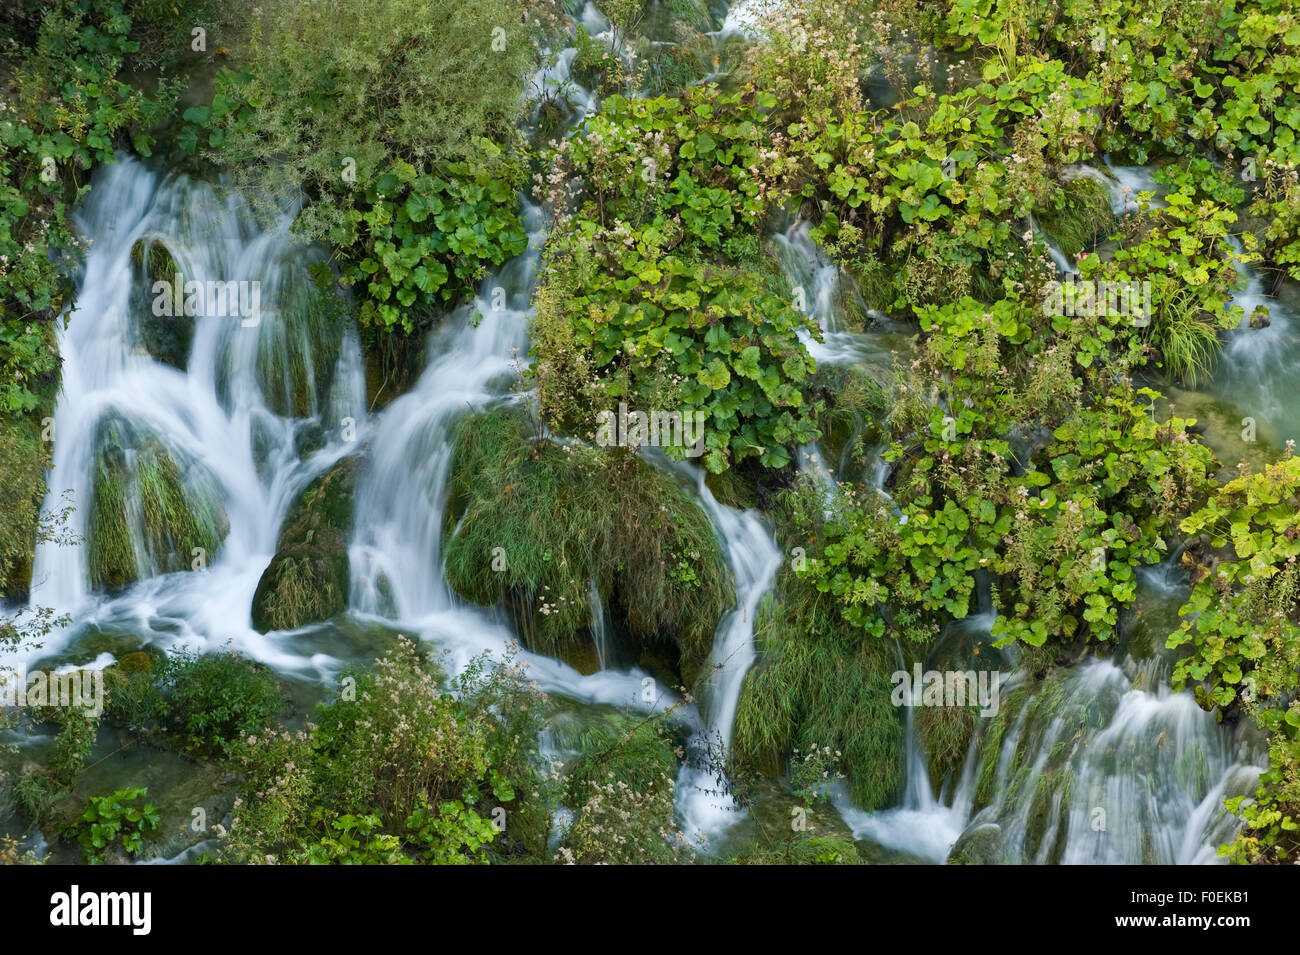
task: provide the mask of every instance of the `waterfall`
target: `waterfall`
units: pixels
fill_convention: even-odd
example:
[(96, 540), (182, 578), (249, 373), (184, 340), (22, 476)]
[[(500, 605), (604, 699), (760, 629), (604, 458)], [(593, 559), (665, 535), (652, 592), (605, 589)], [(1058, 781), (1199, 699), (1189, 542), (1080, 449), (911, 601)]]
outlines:
[[(72, 503), (69, 529), (79, 544), (40, 543), (35, 554), (31, 604), (71, 613), (74, 623), (48, 638), (42, 656), (67, 650), (90, 628), (132, 635), (143, 643), (211, 650), (227, 644), (278, 669), (330, 679), (342, 663), (307, 633), (259, 633), (250, 622), (254, 591), (275, 550), (289, 507), (312, 481), (348, 455), (362, 459), (349, 545), (348, 619), (403, 631), (446, 651), (452, 671), (484, 652), (500, 656), (517, 638), (504, 611), (464, 605), (445, 582), (442, 548), (455, 429), (500, 401), (532, 401), (514, 388), (527, 363), (528, 324), (546, 236), (541, 209), (521, 199), (528, 248), (484, 276), (473, 302), (447, 312), (428, 343), (426, 364), (414, 386), (377, 414), (367, 413), (360, 340), (350, 323), (329, 331), (303, 321), (309, 250), (290, 236), (293, 209), (261, 228), (240, 195), (124, 157), (96, 173), (94, 189), (73, 218), (92, 243), (77, 279), (77, 307), (57, 329), (62, 372), (46, 513)], [(1086, 660), (1035, 683), (1005, 684), (1000, 715), (981, 720), (962, 768), (946, 781), (930, 780), (922, 735), (910, 706), (903, 714), (905, 775), (898, 805), (871, 813), (855, 807), (839, 788), (835, 805), (854, 835), (909, 857), (937, 863), (964, 849), (992, 862), (1211, 862), (1236, 825), (1221, 801), (1254, 788), (1259, 750), (1244, 728), (1226, 731), (1187, 694), (1168, 691), (1166, 659)], [(745, 678), (756, 659), (754, 620), (784, 558), (763, 515), (718, 503), (697, 464), (655, 461), (684, 480), (712, 524), (734, 582), (737, 603), (719, 622), (695, 707), (681, 713), (693, 732), (677, 781), (676, 806), (686, 833), (717, 840), (740, 817), (722, 779)], [(1272, 326), (1230, 332), (1216, 391), (1276, 430), (1300, 418), (1300, 399), (1289, 386), (1300, 368), (1295, 325), (1288, 310), (1267, 296), (1259, 273), (1239, 264), (1250, 285), (1234, 299), (1248, 312), (1268, 301)], [(893, 361), (888, 333), (847, 332), (840, 305), (851, 287), (811, 237), (811, 223), (795, 218), (769, 238), (800, 307), (817, 320), (822, 337), (799, 336), (819, 364), (888, 367)], [(152, 278), (132, 254), (138, 242), (164, 244), (186, 281), (255, 283), (261, 298), (257, 317), (210, 312), (167, 319), (187, 343), (176, 362), (145, 348)], [(526, 651), (519, 657), (543, 689), (578, 703), (655, 711), (674, 702), (671, 694), (642, 695), (649, 677), (641, 668), (616, 669), (607, 609), (593, 579), (588, 597), (600, 671), (585, 676), (561, 661)], [(108, 442), (120, 444), (126, 582), (109, 585), (93, 580), (91, 554), (98, 463)], [(149, 501), (139, 475), (148, 455), (171, 462), (187, 503), (221, 541), (211, 549), (149, 533)], [(564, 125), (571, 129), (600, 104), (570, 76), (575, 50), (568, 47), (532, 78), (532, 122), (538, 122), (542, 95), (562, 89)], [(1156, 188), (1146, 168), (1076, 169), (1107, 182), (1116, 212), (1133, 211), (1137, 191)], [(799, 467), (830, 496), (837, 475), (815, 443), (799, 448)], [(748, 3), (734, 4), (714, 41), (744, 34), (756, 21)], [(1167, 575), (1171, 563), (1141, 572), (1145, 586), (1174, 595), (1185, 585)], [(590, 2), (579, 17), (593, 37), (608, 36), (609, 23)], [(876, 449), (867, 480), (883, 493), (890, 466)], [(76, 653), (101, 669), (113, 656), (76, 647)], [(991, 610), (958, 624), (988, 632)], [(0, 666), (30, 660), (11, 651), (0, 655)], [(862, 312), (885, 328), (888, 317), (864, 307)], [(1048, 244), (1060, 269), (1074, 267)], [(330, 632), (334, 622), (303, 629)]]
[[(1208, 389), (1256, 421), (1262, 435), (1281, 444), (1288, 439), (1300, 439), (1296, 424), (1300, 419), (1300, 398), (1292, 384), (1300, 375), (1300, 335), (1290, 306), (1267, 294), (1265, 281), (1256, 268), (1234, 258), (1234, 266), (1245, 281), (1245, 288), (1232, 296), (1232, 303), (1245, 311), (1238, 327), (1228, 332), (1220, 358), (1220, 369)], [(1269, 324), (1261, 328), (1250, 328), (1250, 320), (1257, 309), (1266, 309)], [(1240, 242), (1234, 238), (1229, 241), (1237, 252), (1243, 251)]]
[[(770, 531), (753, 511), (738, 511), (719, 503), (705, 484), (703, 472), (696, 468), (695, 477), (698, 496), (716, 531), (735, 583), (737, 606), (720, 621), (701, 692), (703, 699), (704, 728), (693, 737), (688, 747), (692, 756), (683, 764), (676, 787), (678, 810), (683, 820), (683, 830), (690, 838), (716, 837), (738, 819), (734, 800), (719, 789), (723, 771), (719, 758), (729, 749), (744, 678), (756, 659), (753, 637), (754, 620), (761, 598), (770, 590), (782, 556)], [(689, 473), (688, 465), (678, 465), (684, 472)]]
[[(35, 554), (31, 603), (74, 614), (75, 624), (48, 640), (43, 652), (57, 652), (86, 620), (135, 632), (157, 642), (212, 646), (228, 641), (254, 656), (281, 665), (300, 664), (251, 628), (249, 607), (259, 576), (274, 553), (279, 525), (297, 492), (348, 449), (338, 427), (343, 418), (363, 418), (360, 357), (354, 333), (344, 332), (330, 394), (311, 394), (307, 418), (289, 418), (268, 408), (267, 376), (258, 374), (258, 355), (298, 334), (280, 308), (307, 287), (303, 247), (289, 238), (289, 212), (263, 231), (238, 195), (179, 175), (166, 175), (125, 156), (98, 171), (90, 197), (74, 214), (76, 225), (91, 241), (71, 315), (57, 327), (63, 379), (54, 417), (53, 467), (48, 477), (47, 513), (71, 502), (69, 530), (82, 541), (74, 544), (40, 543)], [(142, 492), (130, 482), (138, 479), (139, 447), (126, 447), (125, 523), (138, 580), (113, 594), (91, 589), (88, 536), (94, 507), (96, 454), (101, 451), (106, 433), (142, 437), (175, 464), (193, 510), (211, 510), (228, 528), (215, 553), (199, 553), (179, 540), (169, 568), (142, 531)], [(132, 247), (139, 241), (164, 243), (185, 281), (246, 283), (260, 295), (258, 315), (201, 306), (197, 315), (159, 318), (148, 275), (132, 258)], [(149, 320), (191, 337), (181, 370), (149, 353), (141, 345)], [(302, 458), (294, 448), (297, 434), (313, 425), (327, 428), (324, 447)], [(310, 353), (299, 357), (310, 368)]]
[(593, 577), (590, 582), (588, 600), (591, 611), (592, 619), (591, 625), (593, 642), (596, 650), (599, 669), (604, 670), (608, 666), (607, 625), (607, 616), (603, 601), (599, 592), (597, 580)]
[[(855, 835), (922, 861), (943, 863), (955, 846), (977, 845), (976, 861), (1005, 863), (1118, 864), (1202, 864), (1216, 862), (1216, 847), (1229, 840), (1237, 822), (1222, 809), (1223, 798), (1252, 791), (1261, 768), (1238, 754), (1242, 741), (1223, 732), (1212, 714), (1200, 710), (1189, 693), (1171, 693), (1165, 685), (1168, 667), (1152, 662), (1091, 660), (1051, 676), (1022, 699), (1016, 712), (995, 718), (1006, 721), (999, 747), (984, 753), (981, 748), (995, 745), (988, 733), (972, 747), (956, 785), (936, 799), (909, 707), (906, 718), (906, 788), (899, 807), (872, 813), (853, 808), (840, 793), (838, 808)], [(1011, 684), (1002, 689), (1002, 706), (1014, 705), (1019, 685)]]

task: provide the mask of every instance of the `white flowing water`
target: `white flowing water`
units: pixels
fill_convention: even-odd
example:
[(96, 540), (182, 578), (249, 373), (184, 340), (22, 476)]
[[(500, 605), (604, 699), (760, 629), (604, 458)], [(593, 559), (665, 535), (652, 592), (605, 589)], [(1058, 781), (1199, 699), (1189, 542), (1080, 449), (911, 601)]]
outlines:
[(689, 742), (690, 758), (680, 771), (676, 790), (677, 806), (683, 820), (683, 832), (694, 841), (718, 836), (739, 818), (733, 798), (722, 790), (724, 776), (720, 758), (730, 746), (743, 682), (755, 659), (753, 632), (759, 602), (770, 589), (782, 557), (770, 530), (754, 512), (737, 510), (718, 503), (704, 482), (702, 471), (695, 474), (700, 502), (717, 532), (735, 584), (737, 606), (723, 618), (716, 633), (707, 671), (696, 691), (701, 698), (704, 729)]
[[(1233, 261), (1246, 287), (1232, 296), (1232, 303), (1242, 308), (1244, 313), (1238, 326), (1227, 333), (1218, 368), (1209, 390), (1239, 410), (1242, 416), (1253, 419), (1261, 436), (1280, 446), (1288, 440), (1300, 440), (1300, 390), (1294, 386), (1300, 379), (1300, 324), (1289, 305), (1268, 294), (1264, 277), (1251, 265)], [(1267, 310), (1267, 327), (1251, 328), (1250, 322), (1257, 309)], [(1240, 252), (1242, 247), (1234, 240), (1233, 245)]]
[(919, 861), (942, 863), (956, 847), (973, 846), (972, 861), (1037, 864), (1203, 864), (1216, 862), (1216, 848), (1230, 839), (1237, 822), (1221, 806), (1225, 797), (1251, 792), (1262, 768), (1250, 760), (1258, 752), (1238, 734), (1229, 734), (1186, 693), (1171, 693), (1166, 686), (1168, 667), (1166, 662), (1091, 660), (1053, 675), (1017, 701), (1018, 682), (1006, 685), (1001, 691), (1001, 706), (1019, 706), (1004, 716), (1004, 731), (996, 752), (990, 752), (989, 722), (970, 750), (959, 777), (936, 798), (909, 708), (906, 719), (906, 785), (899, 807), (872, 813), (856, 809), (841, 794), (836, 805), (855, 835)]
[[(294, 420), (268, 410), (265, 378), (258, 374), (259, 343), (264, 335), (281, 344), (298, 338), (278, 309), (306, 280), (302, 248), (287, 236), (288, 215), (267, 231), (258, 230), (240, 198), (182, 176), (158, 174), (138, 161), (124, 159), (99, 171), (91, 197), (74, 215), (79, 229), (92, 239), (72, 315), (58, 331), (63, 385), (54, 417), (54, 448), (47, 512), (70, 503), (69, 529), (80, 543), (40, 543), (35, 556), (31, 604), (73, 614), (75, 624), (47, 640), (43, 653), (57, 652), (83, 623), (134, 631), (160, 643), (214, 646), (227, 642), (275, 665), (300, 665), (251, 627), (250, 606), (258, 579), (274, 552), (279, 524), (295, 494), (348, 449), (338, 427), (345, 417), (363, 418), (359, 351), (354, 333), (345, 331), (331, 394), (312, 396), (312, 418)], [(190, 567), (195, 556), (188, 547), (176, 555), (153, 554), (138, 523), (139, 498), (126, 500), (138, 582), (111, 596), (90, 591), (86, 537), (94, 499), (97, 435), (108, 420), (120, 420), (161, 443), (183, 473), (211, 477), (188, 491), (214, 497), (230, 527), (217, 553), (200, 555), (206, 569), (161, 574), (164, 556)], [(164, 241), (185, 280), (251, 282), (260, 285), (260, 316), (206, 314), (151, 320), (193, 324), (193, 338), (184, 373), (140, 349), (141, 325), (153, 307), (146, 275), (130, 261), (132, 245), (141, 238)], [(326, 427), (325, 447), (302, 459), (295, 450), (295, 435), (312, 424)]]

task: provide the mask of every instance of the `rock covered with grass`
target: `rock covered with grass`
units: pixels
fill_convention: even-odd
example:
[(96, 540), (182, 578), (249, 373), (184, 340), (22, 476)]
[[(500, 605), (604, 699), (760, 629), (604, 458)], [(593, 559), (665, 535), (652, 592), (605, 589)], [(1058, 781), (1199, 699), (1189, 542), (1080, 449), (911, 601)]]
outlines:
[(352, 509), (358, 466), (357, 458), (343, 459), (312, 482), (292, 505), (283, 525), (275, 556), (262, 575), (254, 595), (252, 611), (254, 627), (262, 632), (295, 629), (333, 616), (345, 609), (350, 576), (347, 546), (352, 523)]
[(682, 675), (690, 682), (706, 659), (719, 618), (732, 605), (733, 591), (718, 541), (704, 512), (671, 477), (624, 450), (564, 446), (530, 438), (523, 419), (507, 410), (465, 420), (459, 430), (453, 462), (452, 505), (445, 549), (447, 580), (460, 595), (487, 606), (503, 601), (513, 608), (523, 634), (535, 649), (563, 656), (583, 652), (592, 618), (589, 596), (592, 581), (627, 629), (647, 647), (658, 646), (678, 653)]

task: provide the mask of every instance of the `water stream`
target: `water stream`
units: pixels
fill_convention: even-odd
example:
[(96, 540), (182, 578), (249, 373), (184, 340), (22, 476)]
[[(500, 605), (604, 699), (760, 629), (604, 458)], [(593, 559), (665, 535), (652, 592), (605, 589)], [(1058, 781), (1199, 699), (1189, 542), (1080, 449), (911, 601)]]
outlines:
[[(140, 494), (127, 503), (136, 580), (116, 589), (93, 586), (89, 543), (37, 548), (31, 603), (70, 613), (74, 620), (37, 651), (0, 658), (0, 663), (25, 664), (37, 656), (81, 663), (111, 660), (85, 640), (88, 634), (115, 633), (145, 644), (212, 650), (228, 644), (282, 671), (328, 683), (346, 661), (337, 620), (294, 633), (259, 633), (252, 625), (250, 604), (291, 504), (309, 482), (348, 455), (362, 458), (350, 546), (349, 622), (409, 633), (446, 651), (453, 669), (484, 652), (500, 654), (517, 639), (505, 611), (466, 606), (445, 583), (441, 550), (454, 428), (498, 401), (530, 400), (512, 389), (527, 362), (527, 331), (545, 236), (542, 210), (524, 201), (529, 248), (484, 278), (475, 301), (449, 313), (429, 343), (427, 363), (414, 387), (375, 415), (365, 408), (364, 377), (355, 328), (341, 327), (332, 370), (311, 367), (318, 353), (289, 306), (304, 292), (310, 251), (289, 237), (290, 211), (268, 228), (257, 227), (244, 202), (232, 192), (124, 158), (100, 171), (76, 222), (93, 241), (78, 283), (77, 308), (58, 340), (64, 364), (47, 509), (71, 501), (71, 532), (90, 536), (98, 454), (110, 421), (165, 448), (192, 494), (213, 508), (223, 531), (221, 547), (198, 558), (183, 540), (163, 553), (145, 530)], [(999, 740), (985, 720), (957, 779), (931, 780), (910, 707), (905, 710), (906, 772), (899, 803), (871, 814), (838, 797), (840, 815), (856, 836), (916, 861), (943, 862), (955, 845), (971, 845), (988, 859), (1022, 862), (1207, 862), (1232, 827), (1220, 804), (1225, 793), (1244, 791), (1257, 773), (1235, 736), (1183, 695), (1167, 691), (1163, 657), (1089, 660), (1055, 675), (1027, 695), (1007, 687)], [(708, 670), (685, 717), (696, 729), (677, 783), (677, 806), (685, 833), (712, 839), (726, 832), (740, 816), (719, 780), (718, 744), (729, 745), (745, 676), (755, 660), (754, 617), (783, 560), (765, 517), (718, 503), (695, 465), (672, 465), (711, 520), (733, 578), (738, 603), (718, 624)], [(196, 316), (183, 370), (142, 350), (141, 266), (132, 263), (132, 247), (140, 240), (163, 240), (186, 279), (259, 283), (260, 320), (217, 314)], [(839, 308), (840, 274), (810, 238), (808, 222), (794, 220), (770, 236), (785, 273), (821, 326), (823, 341), (804, 340), (819, 363), (888, 368), (900, 334), (884, 315), (863, 310), (876, 325), (863, 333), (847, 331)], [(1275, 305), (1269, 329), (1232, 332), (1215, 387), (1270, 421), (1300, 420), (1294, 387), (1300, 360), (1291, 316)], [(591, 610), (601, 669), (586, 676), (561, 661), (526, 651), (520, 657), (544, 689), (579, 704), (651, 709), (672, 702), (669, 693), (643, 700), (644, 671), (614, 667), (604, 607), (594, 592)], [(533, 93), (564, 88), (570, 127), (597, 107), (595, 97), (571, 80), (571, 47), (535, 78)], [(277, 393), (293, 359), (311, 368), (306, 406), (288, 414)], [(1117, 212), (1150, 183), (1146, 170), (1110, 169)], [(799, 460), (829, 490), (838, 473), (811, 444)], [(608, 26), (590, 2), (579, 17), (595, 37)], [(751, 20), (737, 5), (718, 34), (742, 32)], [(980, 637), (993, 624), (990, 612), (956, 625)], [(1255, 279), (1238, 300), (1249, 313), (1265, 293)], [(868, 479), (881, 487), (889, 470), (882, 460)]]

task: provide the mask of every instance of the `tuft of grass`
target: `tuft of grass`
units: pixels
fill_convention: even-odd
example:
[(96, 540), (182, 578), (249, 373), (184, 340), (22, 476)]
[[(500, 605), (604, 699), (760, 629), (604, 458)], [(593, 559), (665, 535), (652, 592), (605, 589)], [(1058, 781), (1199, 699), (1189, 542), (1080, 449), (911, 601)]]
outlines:
[(24, 600), (29, 590), (34, 547), (40, 533), (40, 508), (46, 493), (45, 468), (49, 461), (51, 444), (40, 440), (40, 427), (36, 420), (6, 416), (0, 419), (0, 597)]
[(602, 598), (623, 615), (629, 631), (647, 645), (657, 643), (678, 650), (682, 675), (690, 683), (706, 659), (717, 622), (735, 600), (726, 565), (707, 516), (680, 486), (624, 449), (566, 447), (530, 439), (520, 414), (504, 409), (464, 420), (457, 430), (445, 554), (447, 582), (461, 595), (482, 605), (504, 603), (513, 609), (525, 640), (535, 649), (561, 656), (581, 652), (589, 642), (589, 588), (593, 579)]
[(771, 776), (779, 775), (789, 752), (827, 746), (841, 753), (843, 770), (855, 801), (866, 809), (886, 806), (901, 786), (903, 773), (903, 729), (898, 710), (892, 705), (890, 674), (896, 669), (891, 644), (852, 633), (843, 622), (836, 599), (818, 591), (786, 568), (778, 578), (775, 596), (761, 607), (754, 632), (760, 658), (745, 680), (737, 714), (733, 740), (733, 758)]
[(969, 706), (926, 706), (917, 708), (915, 715), (916, 727), (924, 746), (929, 777), (934, 787), (941, 788), (944, 780), (950, 775), (959, 772), (965, 759), (976, 724), (976, 708)]
[(1153, 299), (1160, 302), (1149, 328), (1148, 341), (1159, 351), (1165, 372), (1169, 379), (1193, 388), (1210, 378), (1221, 349), (1218, 325), (1215, 319), (1201, 308), (1197, 294), (1184, 286), (1162, 282), (1165, 286)]
[(210, 561), (228, 530), (226, 515), (220, 503), (215, 479), (194, 461), (183, 469), (171, 450), (153, 435), (135, 428), (116, 415), (102, 420), (96, 435), (95, 481), (87, 533), (91, 586), (115, 588), (131, 583), (143, 575), (191, 569), (193, 549), (202, 548)]
[(1060, 183), (1053, 191), (1046, 207), (1039, 207), (1035, 213), (1040, 227), (1066, 254), (1075, 256), (1095, 243), (1098, 237), (1109, 233), (1115, 226), (1109, 191), (1103, 183), (1087, 176)]

